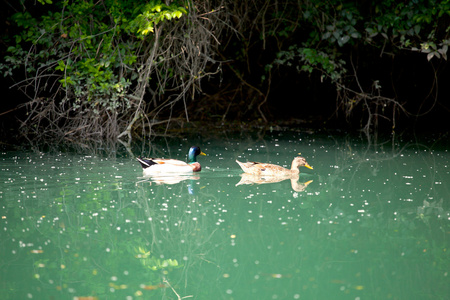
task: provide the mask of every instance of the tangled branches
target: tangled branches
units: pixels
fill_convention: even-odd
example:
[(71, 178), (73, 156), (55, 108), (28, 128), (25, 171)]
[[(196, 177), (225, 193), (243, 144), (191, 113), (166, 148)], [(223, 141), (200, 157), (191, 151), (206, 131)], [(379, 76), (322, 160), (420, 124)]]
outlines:
[[(187, 108), (187, 102), (194, 99), (195, 95), (201, 92), (201, 79), (214, 74), (220, 71), (220, 63), (215, 60), (216, 54), (215, 45), (220, 44), (215, 36), (220, 34), (224, 27), (222, 11), (213, 9), (203, 2), (202, 6), (189, 7), (189, 13), (186, 17), (170, 27), (166, 25), (155, 29), (154, 42), (148, 54), (142, 57), (139, 65), (144, 66), (139, 73), (139, 79), (133, 97), (137, 102), (133, 120), (129, 124), (126, 130), (121, 133), (119, 137), (127, 135), (131, 138), (132, 128), (141, 128), (144, 132), (148, 125), (148, 133), (152, 133), (152, 125), (171, 121), (171, 113), (175, 105), (181, 102), (184, 108), (185, 118), (189, 122), (189, 114)], [(169, 117), (162, 121), (157, 119), (161, 114), (169, 112)], [(145, 101), (144, 97), (148, 91), (151, 95), (151, 99)], [(153, 77), (154, 81), (150, 82), (146, 79)]]
[(187, 2), (179, 6), (178, 2), (165, 4), (161, 0), (142, 5), (138, 10), (116, 1), (103, 1), (87, 4), (83, 1), (74, 1), (73, 6), (63, 2), (57, 11), (50, 11), (39, 20), (26, 13), (15, 14), (15, 21), (25, 29), (15, 40), (22, 41), (10, 49), (11, 56), (7, 57), (8, 64), (2, 64), (0, 68), (12, 75), (13, 70), (25, 68), (26, 79), (16, 84), (30, 100), (25, 104), (27, 115), (21, 126), (24, 135), (76, 137), (87, 139), (114, 139), (125, 136), (132, 137), (133, 133), (152, 134), (151, 124), (170, 122), (173, 108), (181, 102), (185, 108), (185, 119), (190, 120), (185, 106), (201, 89), (200, 80), (218, 71), (220, 64), (214, 60), (217, 41), (216, 37), (222, 30), (220, 5), (212, 7), (202, 1)]

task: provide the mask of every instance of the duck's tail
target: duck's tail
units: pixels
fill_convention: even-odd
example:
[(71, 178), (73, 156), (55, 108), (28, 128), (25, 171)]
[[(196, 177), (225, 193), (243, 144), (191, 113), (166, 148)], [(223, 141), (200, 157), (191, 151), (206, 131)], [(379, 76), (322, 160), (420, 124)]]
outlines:
[(145, 158), (140, 158), (138, 157), (136, 158), (141, 165), (143, 169), (145, 169), (155, 164), (158, 164), (151, 159)]

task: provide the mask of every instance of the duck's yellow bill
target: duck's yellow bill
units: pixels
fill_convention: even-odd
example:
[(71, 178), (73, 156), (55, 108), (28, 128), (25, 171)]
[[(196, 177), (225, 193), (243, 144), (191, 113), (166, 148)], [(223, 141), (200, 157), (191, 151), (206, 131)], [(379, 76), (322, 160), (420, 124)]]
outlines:
[(199, 156), (200, 155), (206, 156), (207, 155), (203, 152), (200, 152)]
[(313, 169), (313, 167), (308, 164), (305, 164), (305, 168), (306, 167), (310, 169)]

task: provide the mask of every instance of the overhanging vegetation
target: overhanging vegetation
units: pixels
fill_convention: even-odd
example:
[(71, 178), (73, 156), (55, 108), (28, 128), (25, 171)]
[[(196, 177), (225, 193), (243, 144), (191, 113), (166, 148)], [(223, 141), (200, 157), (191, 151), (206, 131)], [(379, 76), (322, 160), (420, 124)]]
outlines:
[[(9, 4), (16, 10), (6, 37), (7, 50), (0, 68), (4, 76), (15, 78), (14, 87), (22, 91), (29, 99), (16, 104), (25, 107), (21, 130), (25, 135), (54, 136), (113, 139), (154, 134), (155, 124), (167, 127), (170, 121), (213, 120), (259, 120), (264, 123), (281, 118), (306, 118), (312, 115), (328, 119), (345, 119), (368, 132), (383, 123), (394, 129), (400, 116), (419, 116), (433, 110), (439, 99), (437, 86), (439, 79), (438, 64), (446, 63), (450, 1), (408, 1), (399, 3), (388, 0), (357, 3), (349, 1), (196, 1), (150, 1), (114, 0), (30, 1)], [(419, 62), (423, 65), (417, 72), (422, 73), (426, 65), (433, 67), (429, 81), (418, 83), (422, 92), (414, 93), (399, 77), (410, 69), (405, 65)], [(323, 89), (328, 91), (327, 100), (313, 98), (315, 94), (323, 95)], [(289, 99), (278, 99), (287, 88)], [(396, 63), (399, 57), (403, 64)]]

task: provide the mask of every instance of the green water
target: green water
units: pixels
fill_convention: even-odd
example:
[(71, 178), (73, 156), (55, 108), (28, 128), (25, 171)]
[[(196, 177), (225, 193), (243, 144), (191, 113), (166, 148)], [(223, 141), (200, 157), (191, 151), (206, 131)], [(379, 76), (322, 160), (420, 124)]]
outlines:
[[(145, 145), (133, 150), (134, 155), (168, 156), (185, 160), (188, 149), (193, 144), (199, 145), (208, 156), (199, 158), (203, 171), (191, 177), (150, 180), (142, 177), (142, 170), (130, 154), (118, 146), (117, 152), (105, 148), (93, 155), (87, 151), (3, 151), (0, 156), (0, 299), (141, 299), (450, 299), (450, 274), (450, 155), (444, 142), (384, 140), (375, 146), (364, 139), (286, 132), (260, 134), (212, 139), (157, 139), (151, 149)], [(235, 159), (269, 162), (287, 166), (299, 152), (315, 170), (302, 168), (298, 184), (311, 181), (307, 187), (294, 185), (288, 180), (276, 183), (239, 185), (242, 173)]]

